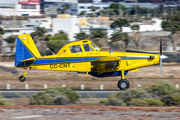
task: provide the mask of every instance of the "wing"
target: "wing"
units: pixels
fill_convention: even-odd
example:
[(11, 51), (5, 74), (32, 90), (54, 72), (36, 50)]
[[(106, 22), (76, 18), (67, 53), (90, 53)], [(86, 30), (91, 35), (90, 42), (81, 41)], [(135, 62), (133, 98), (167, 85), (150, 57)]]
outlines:
[(122, 59), (119, 57), (111, 57), (107, 56), (109, 57), (103, 57), (93, 61), (94, 62), (100, 62), (113, 61), (118, 61)]

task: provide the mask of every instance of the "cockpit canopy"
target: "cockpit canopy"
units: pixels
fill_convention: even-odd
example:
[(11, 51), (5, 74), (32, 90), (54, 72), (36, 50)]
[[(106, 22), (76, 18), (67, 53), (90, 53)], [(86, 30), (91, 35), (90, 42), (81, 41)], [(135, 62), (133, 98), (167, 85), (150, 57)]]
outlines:
[(99, 51), (101, 48), (100, 47), (88, 40), (81, 40), (83, 41), (78, 41), (70, 43), (64, 46), (58, 53), (58, 54), (65, 53), (79, 53), (84, 52)]

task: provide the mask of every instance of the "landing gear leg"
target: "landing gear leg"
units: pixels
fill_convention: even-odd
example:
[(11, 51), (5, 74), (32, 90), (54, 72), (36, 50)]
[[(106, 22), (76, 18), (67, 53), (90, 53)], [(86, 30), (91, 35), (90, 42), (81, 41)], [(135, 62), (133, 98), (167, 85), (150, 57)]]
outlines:
[(122, 76), (121, 80), (118, 81), (117, 85), (120, 90), (124, 90), (128, 89), (130, 85), (129, 81), (124, 78), (124, 71), (122, 71)]
[(24, 72), (24, 75), (19, 77), (19, 79), (22, 83), (23, 82), (27, 79), (25, 77), (28, 72), (32, 70), (31, 69), (30, 67), (29, 70), (26, 72)]

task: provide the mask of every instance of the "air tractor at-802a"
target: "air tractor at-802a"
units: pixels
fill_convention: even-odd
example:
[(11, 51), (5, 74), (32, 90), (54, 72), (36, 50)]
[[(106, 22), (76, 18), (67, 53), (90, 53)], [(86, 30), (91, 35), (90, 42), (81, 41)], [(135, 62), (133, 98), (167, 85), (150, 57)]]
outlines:
[(17, 67), (24, 68), (28, 69), (23, 76), (20, 76), (19, 80), (23, 83), (26, 79), (25, 77), (28, 72), (32, 70), (44, 70), (63, 71), (86, 72), (85, 78), (89, 74), (96, 77), (104, 77), (117, 76), (121, 76), (121, 78), (118, 82), (117, 85), (120, 90), (128, 89), (130, 85), (129, 81), (124, 77), (129, 71), (134, 72), (138, 71), (142, 67), (154, 65), (160, 63), (161, 69), (161, 75), (162, 73), (162, 59), (168, 58), (162, 54), (162, 39), (160, 42), (160, 53), (158, 54), (143, 52), (137, 51), (133, 51), (125, 50), (127, 51), (119, 50), (113, 50), (101, 48), (92, 42), (88, 40), (84, 40), (72, 42), (62, 47), (56, 55), (42, 56), (39, 52), (33, 40), (29, 34), (24, 34), (17, 37), (16, 45), (15, 66)]

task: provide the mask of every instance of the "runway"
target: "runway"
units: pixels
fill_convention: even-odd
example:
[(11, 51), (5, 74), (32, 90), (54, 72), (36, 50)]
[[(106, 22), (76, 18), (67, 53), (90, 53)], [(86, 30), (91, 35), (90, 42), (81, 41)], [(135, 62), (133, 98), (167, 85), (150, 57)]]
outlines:
[[(31, 89), (27, 90), (22, 90), (24, 89), (19, 90), (15, 90), (11, 89), (12, 90), (0, 90), (0, 96), (3, 96), (4, 98), (11, 99), (19, 99), (24, 97), (29, 98), (34, 94), (41, 91), (42, 92), (44, 91), (42, 90), (33, 90), (35, 89), (29, 90)], [(107, 97), (111, 94), (114, 94), (120, 91), (116, 90), (73, 90), (75, 91), (81, 95), (81, 98), (103, 98)]]

